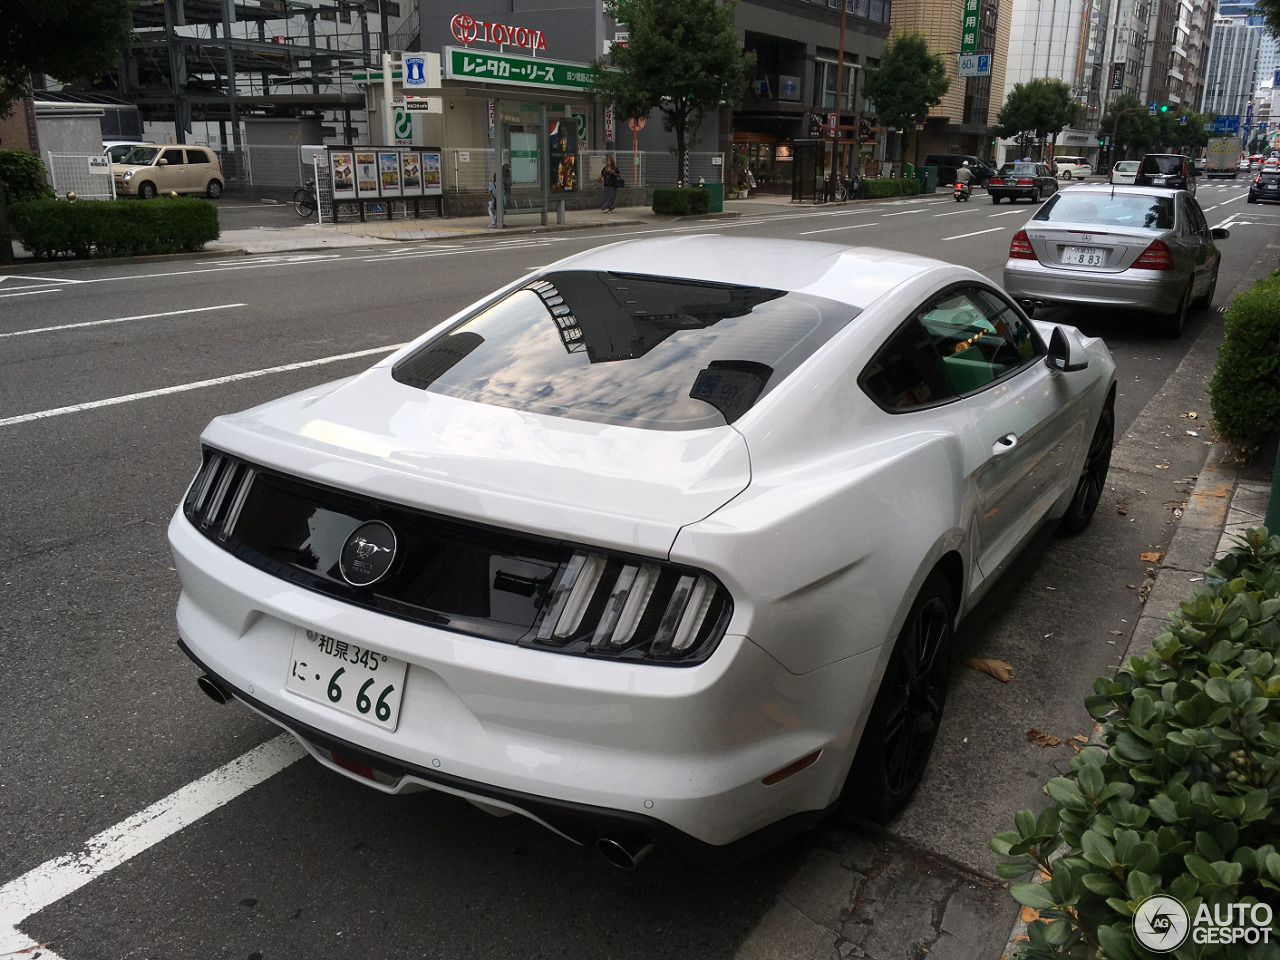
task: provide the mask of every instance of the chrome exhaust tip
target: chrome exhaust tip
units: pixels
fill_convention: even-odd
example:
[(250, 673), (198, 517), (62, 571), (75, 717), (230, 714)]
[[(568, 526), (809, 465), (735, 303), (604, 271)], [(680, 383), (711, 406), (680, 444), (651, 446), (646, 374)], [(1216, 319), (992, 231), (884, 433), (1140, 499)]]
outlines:
[(201, 690), (215, 702), (219, 704), (226, 704), (234, 698), (231, 693), (215, 679), (206, 674), (199, 677), (197, 683)]
[(596, 845), (597, 850), (608, 862), (625, 871), (634, 870), (638, 865), (652, 850), (654, 846), (653, 842), (647, 838), (630, 836), (631, 837), (603, 837), (597, 840)]

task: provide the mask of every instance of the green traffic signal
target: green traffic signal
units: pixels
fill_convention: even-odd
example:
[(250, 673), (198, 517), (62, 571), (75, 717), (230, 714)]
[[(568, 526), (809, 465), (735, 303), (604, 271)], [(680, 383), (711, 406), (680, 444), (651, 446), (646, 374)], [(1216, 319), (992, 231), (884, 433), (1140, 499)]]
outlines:
[(1160, 113), (1167, 113), (1168, 109), (1168, 104), (1161, 104), (1160, 109)]

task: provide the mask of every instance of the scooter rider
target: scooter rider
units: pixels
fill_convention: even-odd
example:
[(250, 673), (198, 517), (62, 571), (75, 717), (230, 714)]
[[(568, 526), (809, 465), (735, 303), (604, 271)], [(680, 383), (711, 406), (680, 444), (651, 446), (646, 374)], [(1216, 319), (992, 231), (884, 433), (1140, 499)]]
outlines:
[(956, 175), (956, 183), (957, 197), (962, 190), (966, 197), (971, 191), (971, 186), (973, 174), (968, 161), (963, 161), (962, 167), (957, 168)]

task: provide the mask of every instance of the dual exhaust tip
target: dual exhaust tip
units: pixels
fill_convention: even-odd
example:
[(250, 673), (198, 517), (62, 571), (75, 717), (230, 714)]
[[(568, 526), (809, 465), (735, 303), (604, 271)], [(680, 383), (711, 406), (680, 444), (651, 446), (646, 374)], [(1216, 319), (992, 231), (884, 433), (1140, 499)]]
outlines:
[[(647, 838), (635, 835), (620, 835), (599, 838), (596, 842), (596, 849), (608, 862), (623, 870), (632, 871), (649, 855), (655, 845)], [(216, 679), (206, 673), (197, 678), (198, 687), (217, 704), (226, 704), (233, 699), (232, 693)]]

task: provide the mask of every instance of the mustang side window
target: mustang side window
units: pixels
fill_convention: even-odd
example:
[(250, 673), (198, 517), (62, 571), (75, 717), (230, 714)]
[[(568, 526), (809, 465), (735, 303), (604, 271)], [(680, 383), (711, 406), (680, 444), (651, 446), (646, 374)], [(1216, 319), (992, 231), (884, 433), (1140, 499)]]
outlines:
[(949, 291), (922, 312), (920, 321), (931, 336), (949, 380), (959, 395), (979, 390), (1038, 356), (1038, 342), (1031, 328), (1010, 305), (992, 293), (981, 288), (969, 287)]

